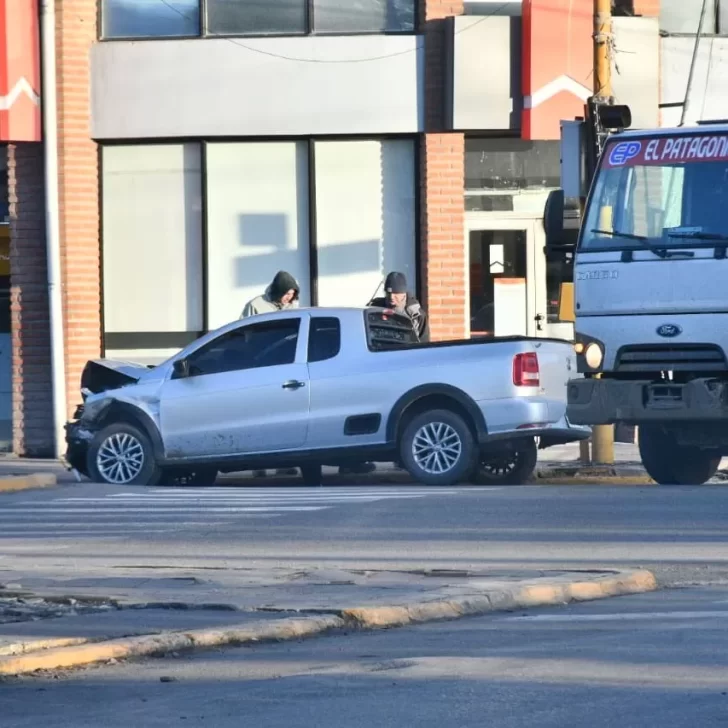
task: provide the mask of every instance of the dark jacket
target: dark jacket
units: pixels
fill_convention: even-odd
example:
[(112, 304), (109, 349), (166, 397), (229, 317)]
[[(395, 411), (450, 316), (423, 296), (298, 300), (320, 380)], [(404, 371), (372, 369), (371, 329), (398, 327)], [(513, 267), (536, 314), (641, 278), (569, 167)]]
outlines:
[[(420, 342), (425, 343), (430, 342), (430, 334), (427, 313), (415, 296), (408, 294), (405, 308), (405, 312), (412, 322), (414, 329), (418, 336)], [(369, 306), (380, 308), (391, 308), (388, 303), (386, 297), (377, 297), (370, 301)]]

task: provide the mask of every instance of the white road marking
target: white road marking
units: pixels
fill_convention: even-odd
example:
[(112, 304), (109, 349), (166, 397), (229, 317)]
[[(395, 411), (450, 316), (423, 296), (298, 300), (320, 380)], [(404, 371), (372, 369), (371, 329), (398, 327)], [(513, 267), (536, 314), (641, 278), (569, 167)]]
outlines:
[(705, 619), (728, 618), (728, 610), (722, 611), (693, 611), (621, 613), (605, 614), (558, 614), (506, 617), (499, 621), (540, 622), (588, 622), (611, 621), (649, 620), (666, 619)]
[[(212, 513), (231, 513), (240, 512), (245, 513), (268, 512), (281, 512), (314, 511), (324, 510), (326, 506), (296, 506), (256, 507), (249, 506), (239, 507), (196, 507), (166, 507), (160, 512), (175, 513), (197, 513), (201, 512)], [(66, 508), (62, 507), (45, 510), (41, 508), (35, 509), (16, 509), (12, 511), (0, 512), (0, 522), (5, 517), (21, 514), (25, 517), (46, 516), (53, 513), (83, 513), (91, 515), (99, 513), (157, 513), (161, 510), (151, 511), (145, 508), (133, 508), (129, 507), (113, 508), (95, 508), (91, 509), (77, 508)]]
[(122, 538), (132, 533), (155, 534), (175, 531), (189, 527), (206, 528), (220, 524), (226, 527), (256, 519), (282, 519), (293, 513), (310, 513), (342, 506), (366, 507), (370, 503), (399, 499), (407, 500), (456, 494), (500, 490), (500, 486), (462, 489), (417, 487), (292, 487), (270, 487), (248, 488), (191, 486), (182, 488), (141, 488), (112, 493), (99, 492), (88, 496), (55, 497), (45, 500), (8, 501), (0, 511), (0, 539), (4, 538), (7, 545), (22, 538), (103, 536)]

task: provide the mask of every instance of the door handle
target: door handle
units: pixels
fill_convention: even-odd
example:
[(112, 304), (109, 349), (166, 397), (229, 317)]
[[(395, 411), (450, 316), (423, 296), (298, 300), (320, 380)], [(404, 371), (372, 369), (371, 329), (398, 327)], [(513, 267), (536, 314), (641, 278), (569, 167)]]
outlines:
[(281, 388), (291, 390), (296, 390), (301, 388), (305, 386), (305, 383), (297, 380), (290, 380), (284, 383)]
[(543, 329), (543, 325), (542, 323), (545, 317), (541, 314), (539, 313), (534, 316), (534, 320), (535, 320), (537, 325), (536, 327), (538, 331), (542, 331)]

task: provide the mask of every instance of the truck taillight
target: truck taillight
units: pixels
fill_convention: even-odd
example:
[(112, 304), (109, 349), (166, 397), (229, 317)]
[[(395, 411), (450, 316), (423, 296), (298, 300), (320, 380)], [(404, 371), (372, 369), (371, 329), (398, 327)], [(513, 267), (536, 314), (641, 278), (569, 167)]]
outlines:
[(536, 352), (527, 352), (515, 355), (513, 359), (513, 382), (515, 386), (523, 386), (540, 387), (540, 375), (538, 358)]

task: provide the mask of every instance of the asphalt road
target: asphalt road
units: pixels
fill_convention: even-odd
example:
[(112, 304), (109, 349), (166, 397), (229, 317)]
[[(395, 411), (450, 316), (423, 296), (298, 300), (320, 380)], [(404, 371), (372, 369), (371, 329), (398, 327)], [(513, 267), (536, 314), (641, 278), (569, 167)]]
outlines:
[(184, 569), (189, 573), (231, 569), (319, 568), (398, 569), (446, 568), (487, 570), (584, 569), (607, 567), (644, 567), (653, 569), (664, 584), (728, 584), (728, 488), (719, 485), (669, 488), (589, 486), (433, 489), (406, 485), (353, 488), (190, 488), (182, 490), (108, 487), (84, 484), (2, 496), (0, 514), (0, 583), (25, 582), (29, 577), (52, 574), (70, 579), (89, 574), (99, 579), (126, 569)]
[(398, 728), (402, 726), (476, 728), (486, 725), (507, 728), (590, 726), (594, 728), (672, 728), (725, 726), (728, 715), (728, 590), (723, 588), (668, 591), (553, 609), (467, 619), (398, 630), (327, 637), (304, 642), (234, 649), (99, 668), (0, 684), (3, 727), (28, 728), (43, 724), (59, 728), (107, 728), (191, 726), (278, 728)]

